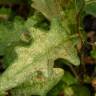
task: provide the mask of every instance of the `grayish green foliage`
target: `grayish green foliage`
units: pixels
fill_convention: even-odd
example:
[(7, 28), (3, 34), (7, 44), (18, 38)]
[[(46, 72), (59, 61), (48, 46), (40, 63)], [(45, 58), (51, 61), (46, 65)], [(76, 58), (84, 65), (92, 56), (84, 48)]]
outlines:
[[(53, 20), (53, 22), (51, 28), (49, 32), (43, 32), (38, 29), (32, 27), (28, 29), (31, 33), (32, 38), (33, 36), (34, 42), (29, 46), (19, 46), (15, 47), (15, 50), (17, 54), (17, 58), (13, 63), (2, 75), (0, 79), (0, 91), (2, 92), (15, 87), (23, 83), (30, 78), (34, 77), (32, 80), (32, 82), (36, 81), (36, 79), (34, 80), (35, 77), (34, 76), (39, 71), (41, 72), (44, 77), (48, 80), (49, 77), (49, 81), (52, 77), (52, 74), (54, 74), (53, 69), (53, 63), (56, 58), (61, 57), (67, 60), (76, 65), (80, 65), (79, 60), (75, 49), (73, 45), (72, 47), (72, 43), (71, 40), (65, 40), (69, 37), (66, 36), (68, 36), (66, 32), (64, 32), (64, 28), (62, 26), (59, 22), (58, 20)], [(58, 81), (63, 74), (63, 71), (59, 71), (60, 69), (56, 72), (62, 72), (55, 78), (60, 78), (56, 80)], [(40, 83), (35, 83), (37, 84), (35, 89), (36, 89), (39, 91), (33, 94), (40, 94), (41, 90), (37, 89), (39, 88), (38, 85)], [(55, 85), (56, 82), (54, 82), (53, 85), (51, 84), (52, 86)], [(48, 87), (47, 90), (51, 89), (47, 86)], [(68, 49), (69, 47), (70, 49), (70, 50)], [(33, 86), (32, 88), (34, 89)], [(44, 94), (43, 92), (42, 94)]]

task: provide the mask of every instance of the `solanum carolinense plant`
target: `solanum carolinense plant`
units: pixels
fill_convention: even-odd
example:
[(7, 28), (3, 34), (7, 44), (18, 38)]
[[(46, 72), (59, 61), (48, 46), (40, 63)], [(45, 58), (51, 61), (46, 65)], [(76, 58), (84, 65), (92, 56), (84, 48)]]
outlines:
[[(90, 96), (94, 95), (95, 96), (95, 76), (91, 77), (87, 74), (87, 69), (84, 61), (85, 59), (84, 54), (84, 50), (85, 45), (89, 44), (92, 45), (92, 49), (90, 52), (90, 57), (96, 61), (96, 41), (92, 42), (87, 42), (87, 36), (91, 36), (89, 35), (85, 32), (83, 23), (83, 19), (85, 15), (89, 14), (95, 17), (96, 13), (96, 9), (95, 7), (96, 3), (95, 0), (39, 0), (29, 0), (25, 1), (21, 0), (12, 0), (8, 1), (4, 0), (5, 1), (1, 1), (0, 16), (0, 63), (3, 67), (4, 71), (0, 73), (0, 96), (31, 96), (35, 95), (44, 96)], [(86, 85), (94, 86), (92, 87), (94, 91), (90, 92), (90, 87)], [(93, 73), (95, 73), (95, 67), (94, 65), (94, 69)], [(96, 34), (95, 30), (93, 33)]]

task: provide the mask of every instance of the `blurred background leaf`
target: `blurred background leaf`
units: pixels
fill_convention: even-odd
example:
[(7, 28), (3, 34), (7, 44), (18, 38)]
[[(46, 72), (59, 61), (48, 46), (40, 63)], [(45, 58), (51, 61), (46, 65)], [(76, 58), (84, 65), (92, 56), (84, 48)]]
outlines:
[(90, 14), (94, 16), (96, 16), (96, 2), (91, 2), (90, 0), (90, 3), (86, 4), (85, 8), (85, 12), (88, 14)]

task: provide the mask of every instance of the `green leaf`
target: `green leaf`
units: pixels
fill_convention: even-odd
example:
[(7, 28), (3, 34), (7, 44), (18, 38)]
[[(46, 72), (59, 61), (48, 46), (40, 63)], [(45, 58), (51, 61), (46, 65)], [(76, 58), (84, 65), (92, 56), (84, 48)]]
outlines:
[(63, 74), (63, 70), (61, 70), (58, 68), (56, 69), (55, 67), (54, 70), (52, 77), (51, 75), (51, 78), (46, 78), (43, 76), (39, 77), (35, 77), (35, 76), (31, 79), (33, 80), (29, 80), (25, 82), (24, 81), (24, 85), (23, 83), (22, 85), (17, 87), (11, 91), (12, 95), (13, 96), (20, 96), (24, 95), (27, 96), (34, 95), (38, 95), (42, 96), (46, 95), (49, 90), (53, 88), (53, 86), (57, 84), (58, 82), (58, 80), (59, 82)]
[(0, 25), (0, 55), (5, 55), (5, 50), (8, 46), (12, 46), (10, 45), (20, 41), (22, 38), (21, 37), (24, 32), (24, 28), (25, 30), (24, 25), (22, 20), (19, 20), (15, 19), (14, 22), (8, 22), (4, 21), (6, 22), (1, 22)]
[(96, 49), (93, 49), (91, 52), (91, 56), (95, 59), (96, 59)]
[(64, 88), (64, 96), (74, 96), (75, 94), (73, 89), (71, 88), (73, 87), (67, 86)]
[(78, 82), (76, 78), (69, 72), (65, 71), (65, 75), (63, 77), (63, 81), (68, 85), (77, 84)]
[[(27, 29), (29, 28), (32, 27), (32, 26), (36, 28), (40, 28), (44, 30), (45, 29), (45, 30), (48, 30), (49, 29), (49, 24), (48, 24), (49, 22), (45, 18), (40, 12), (37, 12), (37, 11), (34, 13), (35, 14), (27, 19), (27, 21), (25, 22), (25, 25)], [(46, 21), (47, 21), (47, 22)], [(48, 22), (48, 23), (47, 22)]]
[(96, 16), (96, 2), (91, 2), (93, 3), (86, 4), (85, 8), (85, 12), (88, 14), (90, 14), (94, 16)]
[(0, 7), (0, 20), (4, 19), (2, 20), (8, 20), (11, 14), (11, 9), (10, 8), (6, 8), (2, 7), (1, 9)]
[[(60, 93), (61, 92), (64, 90), (64, 86), (66, 86), (66, 84), (61, 80), (63, 79), (61, 79), (58, 84), (51, 89), (48, 93), (47, 96), (58, 96)], [(65, 72), (64, 71), (64, 73), (65, 73)]]
[(88, 88), (89, 87), (78, 85), (73, 85), (72, 88), (74, 91), (75, 95), (73, 96), (91, 96), (90, 91)]
[(40, 12), (49, 20), (51, 20), (55, 17), (56, 17), (60, 16), (62, 9), (62, 8), (61, 4), (64, 3), (64, 0), (33, 0), (32, 7), (39, 11)]
[[(32, 78), (32, 84), (34, 84), (33, 82), (37, 82), (36, 85), (37, 91), (33, 94), (37, 94), (38, 91), (38, 94), (45, 94), (43, 89), (41, 92), (39, 85), (40, 83), (38, 82), (43, 82), (35, 79), (38, 77), (38, 72), (42, 73), (41, 74), (40, 76), (42, 77), (43, 76), (47, 81), (51, 79), (54, 77), (54, 79), (52, 80), (56, 79), (57, 82), (59, 81), (63, 74), (63, 71), (60, 69), (56, 69), (55, 73), (56, 72), (57, 73), (61, 72), (61, 74), (57, 75), (57, 77), (55, 79), (54, 73), (53, 67), (54, 61), (57, 58), (61, 58), (61, 57), (69, 61), (73, 64), (75, 65), (79, 65), (80, 63), (79, 59), (77, 55), (76, 50), (74, 46), (72, 46), (72, 44), (71, 40), (66, 40), (68, 37), (66, 31), (64, 31), (64, 29), (58, 19), (54, 19), (52, 23), (51, 28), (49, 31), (50, 32), (44, 32), (39, 29), (37, 29), (33, 27), (29, 28), (30, 34), (33, 37), (34, 41), (33, 43), (28, 46), (23, 46), (23, 45), (15, 47), (15, 53), (16, 51), (17, 56), (15, 60), (13, 61), (11, 67), (10, 65), (2, 75), (0, 78), (0, 92), (4, 92), (9, 89), (11, 89), (18, 86), (23, 83), (31, 79)], [(52, 84), (53, 80), (51, 83), (52, 86), (50, 87), (47, 89), (44, 87), (47, 91), (50, 90), (49, 88), (51, 88), (56, 84), (55, 82), (53, 83)], [(11, 52), (10, 52), (9, 57), (10, 59), (10, 56)], [(46, 84), (45, 82), (45, 84), (43, 83), (45, 86)], [(34, 85), (32, 88), (35, 87)], [(13, 51), (14, 51), (14, 50), (10, 50)], [(42, 83), (40, 84), (42, 85)], [(53, 74), (53, 77), (52, 76)]]

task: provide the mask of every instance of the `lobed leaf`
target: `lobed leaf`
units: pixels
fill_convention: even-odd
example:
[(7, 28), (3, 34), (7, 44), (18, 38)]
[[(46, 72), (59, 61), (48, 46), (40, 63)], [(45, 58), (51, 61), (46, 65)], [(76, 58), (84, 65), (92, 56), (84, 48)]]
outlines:
[[(34, 42), (28, 46), (23, 46), (23, 45), (15, 47), (15, 51), (17, 55), (16, 59), (13, 61), (12, 65), (10, 65), (2, 75), (0, 78), (0, 92), (6, 92), (6, 90), (8, 90), (18, 86), (23, 83), (29, 80), (33, 77), (32, 82), (34, 82), (36, 81), (35, 77), (33, 76), (38, 73), (38, 71), (48, 80), (50, 80), (52, 78), (52, 74), (54, 74), (53, 65), (53, 63), (55, 59), (60, 57), (60, 56), (65, 59), (69, 61), (73, 64), (75, 65), (79, 65), (80, 64), (79, 59), (77, 55), (76, 50), (72, 44), (71, 40), (66, 41), (67, 37), (68, 39), (68, 34), (65, 32), (63, 27), (61, 23), (56, 19), (57, 20), (53, 20), (51, 28), (49, 31), (50, 32), (44, 32), (40, 30), (33, 27), (29, 28), (30, 34), (33, 38), (35, 40), (33, 40)], [(39, 95), (41, 91), (40, 92), (39, 83), (36, 83), (37, 88)], [(56, 78), (56, 81), (59, 81), (60, 79), (59, 77), (63, 77), (59, 74)], [(53, 83), (52, 87), (50, 87), (51, 88), (57, 83)], [(60, 71), (62, 74), (63, 76), (63, 71)], [(59, 73), (59, 69), (57, 70), (58, 72), (56, 73)], [(47, 91), (50, 90), (49, 87), (48, 88)], [(10, 59), (10, 56), (11, 52), (10, 52), (9, 57)], [(42, 81), (37, 81), (40, 82)], [(35, 94), (38, 92), (34, 93)], [(59, 78), (59, 80), (57, 79)], [(50, 83), (49, 84), (50, 86)]]

